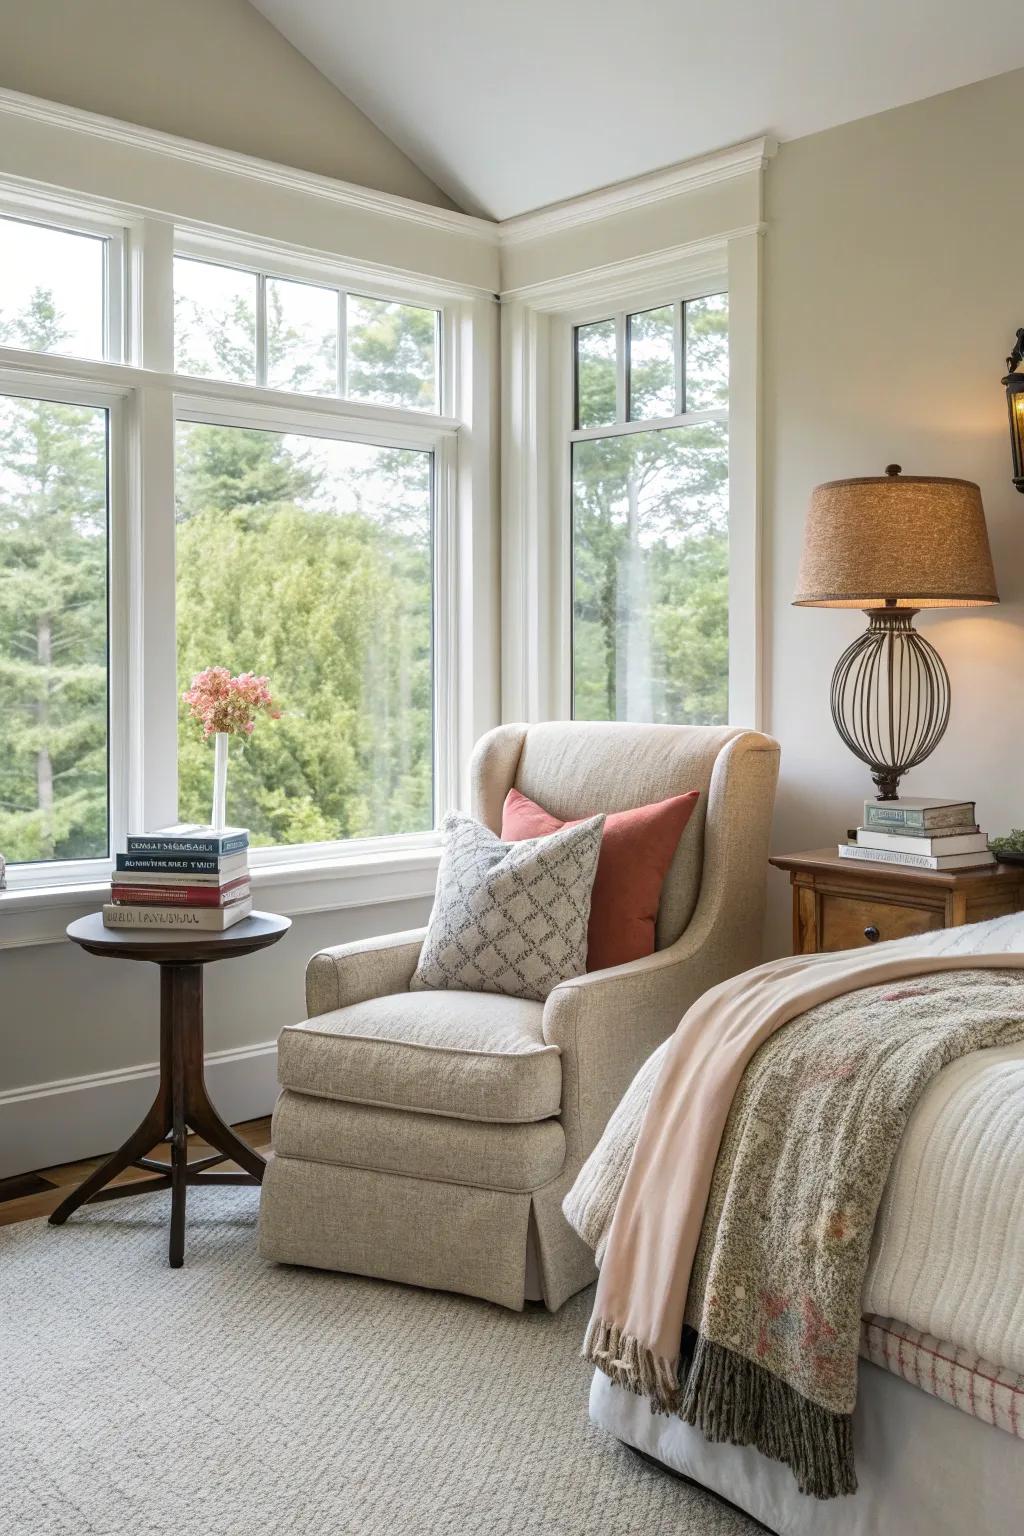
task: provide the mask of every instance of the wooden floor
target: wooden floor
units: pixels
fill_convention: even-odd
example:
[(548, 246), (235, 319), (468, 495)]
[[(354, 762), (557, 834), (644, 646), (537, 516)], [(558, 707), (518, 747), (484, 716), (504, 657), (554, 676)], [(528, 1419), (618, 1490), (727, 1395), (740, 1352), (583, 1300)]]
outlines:
[[(65, 1196), (69, 1188), (81, 1182), (104, 1158), (99, 1156), (88, 1160), (61, 1165), (0, 1181), (0, 1226), (49, 1215)], [(235, 1129), (246, 1142), (266, 1156), (270, 1145), (271, 1122), (269, 1116), (238, 1124)], [(112, 1183), (119, 1185), (153, 1177), (145, 1171), (130, 1169), (118, 1176)], [(210, 1150), (206, 1142), (194, 1135), (189, 1137), (189, 1155), (195, 1158)], [(169, 1143), (164, 1143), (150, 1154), (155, 1159), (168, 1162), (170, 1153)], [(233, 1161), (218, 1165), (218, 1171), (235, 1171), (237, 1166)]]

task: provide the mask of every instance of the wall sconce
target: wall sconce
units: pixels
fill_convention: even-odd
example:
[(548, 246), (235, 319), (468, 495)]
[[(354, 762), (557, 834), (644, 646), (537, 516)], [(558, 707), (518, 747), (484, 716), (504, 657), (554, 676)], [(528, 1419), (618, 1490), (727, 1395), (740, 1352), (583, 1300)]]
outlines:
[(1007, 360), (1008, 375), (1001, 380), (1006, 389), (1012, 449), (1013, 478), (1017, 491), (1024, 493), (1024, 373), (1018, 373), (1017, 369), (1024, 359), (1024, 328), (1017, 330), (1015, 346)]

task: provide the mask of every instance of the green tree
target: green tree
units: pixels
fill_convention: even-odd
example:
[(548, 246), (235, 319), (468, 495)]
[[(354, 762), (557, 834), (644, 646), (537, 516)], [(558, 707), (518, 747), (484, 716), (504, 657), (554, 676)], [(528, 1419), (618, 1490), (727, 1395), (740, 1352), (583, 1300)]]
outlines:
[[(330, 450), (312, 440), (238, 428), (194, 425), (179, 428), (177, 467), (177, 623), (180, 684), (183, 690), (194, 673), (213, 663), (269, 675), (282, 719), (261, 724), (251, 741), (232, 743), (231, 817), (248, 825), (255, 843), (290, 843), (421, 830), (432, 825), (432, 581), (430, 457), (426, 453), (337, 444)], [(437, 314), (409, 306), (352, 298), (348, 342), (349, 385), (353, 395), (413, 406), (433, 405)], [(334, 334), (318, 336), (290, 325), (274, 284), (268, 284), (268, 364), (273, 377), (297, 390), (312, 387), (333, 359)], [(190, 337), (198, 336), (221, 376), (248, 376), (247, 350), (255, 318), (238, 302), (220, 315), (188, 303), (178, 314), (185, 357)], [(207, 819), (212, 754), (182, 710), (179, 756), (179, 810), (191, 819)]]
[[(426, 454), (339, 444), (332, 451), (345, 457), (341, 470), (279, 434), (198, 425), (180, 428), (177, 581), (179, 674), (182, 688), (195, 672), (213, 663), (268, 674), (283, 718), (261, 724), (250, 742), (234, 744), (229, 793), (232, 818), (249, 826), (255, 843), (292, 843), (424, 829), (432, 823), (429, 460)], [(200, 821), (207, 818), (212, 754), (183, 713), (179, 759), (180, 812)]]
[[(727, 431), (721, 423), (703, 422), (682, 427), (638, 432), (576, 442), (573, 449), (574, 697), (576, 716), (593, 719), (633, 718), (678, 723), (719, 723), (727, 718), (728, 620)], [(708, 404), (726, 403), (721, 361), (727, 334), (727, 310), (709, 301), (689, 307), (687, 362), (704, 386)], [(580, 423), (602, 423), (615, 419), (615, 372), (612, 352), (579, 369)], [(669, 384), (667, 355), (648, 348), (630, 370), (633, 398), (648, 401), (663, 399)], [(647, 316), (649, 333), (656, 336), (660, 310)]]
[[(21, 861), (102, 856), (107, 850), (107, 663), (106, 418), (102, 409), (11, 397), (0, 398), (0, 717), (4, 722), (4, 750), (0, 757), (0, 848), (9, 859)], [(58, 350), (66, 337), (50, 292), (37, 289), (23, 314), (0, 323), (0, 338), (7, 344), (43, 351)]]
[(437, 409), (436, 380), (437, 312), (381, 300), (350, 296), (348, 312), (348, 392), (355, 398), (374, 400), (415, 409)]

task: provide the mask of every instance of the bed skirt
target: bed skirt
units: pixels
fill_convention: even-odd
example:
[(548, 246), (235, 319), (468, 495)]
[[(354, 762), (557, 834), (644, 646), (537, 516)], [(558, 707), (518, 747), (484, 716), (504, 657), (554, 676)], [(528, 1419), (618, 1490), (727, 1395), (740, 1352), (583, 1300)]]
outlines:
[(596, 1372), (591, 1386), (590, 1413), (593, 1422), (622, 1441), (729, 1500), (779, 1536), (981, 1536), (1017, 1530), (1024, 1505), (1024, 1449), (1018, 1439), (931, 1396), (890, 1373), (862, 1359), (854, 1424), (858, 1493), (826, 1502), (799, 1495), (790, 1470), (748, 1447), (711, 1444), (679, 1418), (652, 1413), (647, 1402), (614, 1385), (602, 1372)]

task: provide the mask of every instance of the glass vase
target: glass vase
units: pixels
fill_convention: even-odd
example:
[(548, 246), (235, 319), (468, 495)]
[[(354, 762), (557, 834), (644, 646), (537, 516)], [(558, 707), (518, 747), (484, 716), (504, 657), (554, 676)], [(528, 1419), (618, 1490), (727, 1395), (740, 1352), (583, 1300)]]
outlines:
[(214, 740), (215, 750), (212, 815), (211, 824), (214, 828), (222, 828), (227, 825), (226, 812), (226, 800), (228, 757), (228, 734), (224, 732), (216, 732)]

